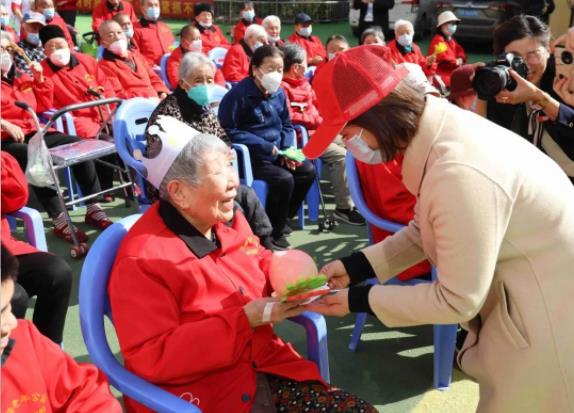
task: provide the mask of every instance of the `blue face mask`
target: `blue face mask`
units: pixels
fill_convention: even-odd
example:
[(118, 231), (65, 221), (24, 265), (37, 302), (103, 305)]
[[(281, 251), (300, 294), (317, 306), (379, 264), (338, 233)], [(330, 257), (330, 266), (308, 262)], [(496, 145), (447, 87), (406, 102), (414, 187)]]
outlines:
[(27, 33), (26, 37), (26, 41), (31, 44), (37, 46), (40, 44), (40, 40), (39, 33)]
[(124, 31), (124, 32), (126, 36), (128, 39), (132, 38), (134, 34), (134, 29), (132, 28), (130, 28)]
[(160, 15), (160, 8), (152, 7), (151, 7), (146, 10), (146, 17), (148, 20), (155, 21), (159, 19)]
[(408, 34), (404, 34), (398, 37), (397, 42), (402, 46), (406, 48), (406, 47), (410, 47), (412, 45), (413, 37), (413, 36), (414, 35), (406, 33)]
[(54, 18), (55, 14), (55, 9), (53, 8), (47, 8), (42, 11), (42, 13), (48, 22)]
[(9, 26), (10, 19), (9, 16), (3, 16), (1, 17), (0, 18), (0, 24), (3, 26)]
[(453, 36), (456, 32), (457, 28), (457, 25), (455, 24), (448, 24), (447, 28), (447, 32), (449, 36)]
[(367, 164), (378, 164), (383, 163), (388, 161), (382, 159), (381, 151), (372, 149), (361, 138), (363, 130), (359, 134), (354, 136), (348, 140), (347, 140), (345, 144), (348, 150), (350, 151), (354, 158), (358, 160)]
[(213, 86), (209, 85), (202, 84), (197, 86), (191, 87), (187, 92), (188, 98), (192, 100), (199, 105), (203, 107), (209, 105), (211, 101)]
[(242, 19), (246, 21), (251, 22), (254, 20), (255, 16), (255, 12), (253, 10), (249, 10), (247, 11), (243, 11), (242, 14)]

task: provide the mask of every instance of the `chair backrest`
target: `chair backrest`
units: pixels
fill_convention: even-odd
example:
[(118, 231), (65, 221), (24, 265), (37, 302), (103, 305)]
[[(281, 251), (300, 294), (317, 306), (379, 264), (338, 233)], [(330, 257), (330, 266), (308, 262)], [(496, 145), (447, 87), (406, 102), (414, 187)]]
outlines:
[(165, 85), (170, 89), (168, 90), (172, 90), (175, 88), (171, 84), (168, 78), (167, 73), (167, 62), (171, 54), (172, 53), (167, 53), (162, 56), (162, 57), (160, 61), (160, 76)]
[(104, 327), (104, 318), (106, 314), (110, 318), (110, 310), (107, 289), (109, 278), (120, 244), (129, 230), (141, 215), (137, 214), (126, 217), (107, 228), (94, 242), (85, 259), (81, 274), (79, 293), (80, 317), (82, 334), (92, 362), (96, 364), (107, 376), (111, 384), (121, 392), (128, 396), (133, 398), (155, 411), (170, 412), (200, 412), (197, 408), (191, 404), (154, 386), (126, 370), (115, 358), (109, 346)]
[(212, 88), (212, 93), (210, 99), (210, 106), (217, 116), (218, 115), (219, 105), (223, 98), (227, 93), (229, 89), (220, 85), (214, 84)]
[(228, 49), (221, 47), (215, 47), (208, 52), (208, 55), (209, 59), (213, 61), (217, 68), (221, 69), (227, 53)]
[(238, 169), (238, 173), (240, 178), (240, 182), (244, 185), (251, 187), (254, 181), (251, 162), (250, 158), (250, 154), (248, 149), (246, 145), (240, 144), (233, 144), (232, 146), (236, 152), (237, 161)]
[(361, 214), (367, 221), (369, 223), (379, 228), (393, 233), (398, 231), (405, 226), (404, 225), (383, 218), (379, 216), (370, 209), (365, 200), (363, 194), (361, 184), (356, 165), (355, 160), (350, 151), (347, 151), (346, 158), (346, 171), (350, 194), (357, 208)]
[(100, 45), (97, 49), (96, 59), (98, 62), (102, 59), (104, 50), (104, 47)]
[(113, 124), (114, 138), (118, 153), (124, 162), (130, 167), (134, 169), (141, 175), (145, 175), (143, 165), (134, 158), (134, 151), (139, 150), (145, 153), (146, 144), (145, 139), (145, 131), (149, 118), (157, 106), (157, 102), (143, 98), (135, 98), (123, 101), (115, 114)]

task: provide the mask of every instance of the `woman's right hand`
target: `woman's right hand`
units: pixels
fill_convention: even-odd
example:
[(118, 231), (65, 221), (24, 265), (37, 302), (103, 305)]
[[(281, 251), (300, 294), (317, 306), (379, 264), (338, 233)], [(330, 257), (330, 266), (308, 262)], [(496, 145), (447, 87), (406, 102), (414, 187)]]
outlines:
[(341, 260), (336, 260), (327, 264), (321, 269), (320, 274), (326, 275), (328, 278), (328, 286), (332, 289), (338, 289), (347, 288), (350, 283), (350, 277), (347, 272)]
[(6, 131), (11, 138), (16, 142), (19, 143), (23, 143), (25, 139), (25, 137), (24, 133), (20, 127), (8, 121), (4, 120), (3, 119), (1, 126), (2, 126), (2, 130)]
[[(281, 322), (288, 318), (296, 316), (307, 310), (302, 304), (303, 301), (286, 302), (282, 303), (278, 299), (270, 297), (259, 298), (248, 303), (243, 307), (250, 324), (254, 328), (265, 324)], [(264, 319), (265, 308), (268, 304), (273, 307), (270, 311), (268, 320)]]

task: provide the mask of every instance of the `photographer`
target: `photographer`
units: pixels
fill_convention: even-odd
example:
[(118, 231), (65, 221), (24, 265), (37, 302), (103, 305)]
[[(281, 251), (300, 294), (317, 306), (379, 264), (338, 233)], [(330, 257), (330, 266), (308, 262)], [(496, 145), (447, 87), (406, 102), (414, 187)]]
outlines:
[[(508, 64), (498, 64), (494, 67), (486, 67), (478, 70), (474, 79), (474, 85), (481, 99), (485, 99), (484, 89), (492, 90), (492, 87), (485, 84), (485, 72), (496, 72), (500, 79), (500, 90), (488, 102), (480, 101), (479, 112), (488, 114), (489, 119), (519, 134), (541, 149), (560, 165), (574, 184), (574, 140), (571, 136), (574, 129), (562, 121), (570, 109), (552, 89), (555, 76), (555, 62), (549, 48), (550, 32), (547, 26), (537, 17), (520, 15), (514, 17), (498, 26), (494, 32), (494, 52), (498, 56), (507, 54)], [(516, 70), (523, 72), (521, 77)], [(503, 67), (508, 65), (511, 69)]]

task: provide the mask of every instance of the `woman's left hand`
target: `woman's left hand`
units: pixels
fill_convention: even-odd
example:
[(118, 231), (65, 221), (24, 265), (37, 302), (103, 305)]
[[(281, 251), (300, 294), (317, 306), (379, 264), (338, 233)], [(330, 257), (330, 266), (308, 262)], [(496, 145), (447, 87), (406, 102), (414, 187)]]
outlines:
[(515, 105), (535, 100), (537, 95), (538, 89), (534, 84), (525, 79), (512, 69), (509, 70), (511, 77), (516, 81), (517, 85), (516, 89), (512, 91), (506, 90), (501, 91), (496, 97), (497, 103)]
[(292, 171), (294, 171), (300, 164), (297, 162), (284, 157), (282, 157), (281, 160), (282, 165), (283, 165), (288, 169)]
[(324, 315), (342, 317), (350, 313), (348, 302), (348, 295), (349, 289), (343, 289), (332, 294), (327, 295), (320, 299), (306, 306), (306, 310), (316, 312)]

